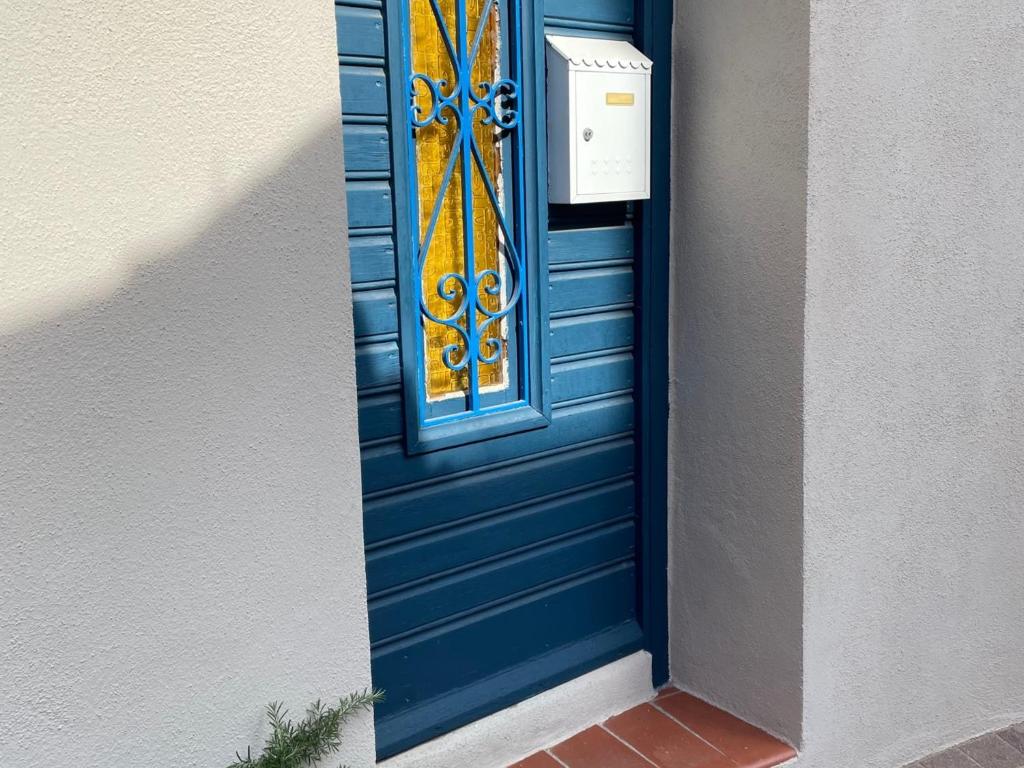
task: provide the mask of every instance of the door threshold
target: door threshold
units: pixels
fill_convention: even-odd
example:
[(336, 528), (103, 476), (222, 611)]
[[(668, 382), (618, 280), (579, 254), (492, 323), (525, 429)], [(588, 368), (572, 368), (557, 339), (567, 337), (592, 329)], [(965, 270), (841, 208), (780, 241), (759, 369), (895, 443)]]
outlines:
[(536, 752), (558, 743), (596, 724), (654, 698), (650, 653), (638, 651), (632, 654), (458, 729), (378, 763), (378, 768), (503, 768)]

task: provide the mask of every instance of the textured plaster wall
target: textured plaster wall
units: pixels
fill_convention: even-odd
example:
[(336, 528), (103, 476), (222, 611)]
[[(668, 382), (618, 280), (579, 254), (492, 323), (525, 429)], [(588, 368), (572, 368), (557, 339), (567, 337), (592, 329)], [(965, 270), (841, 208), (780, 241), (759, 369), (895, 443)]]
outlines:
[[(46, 0), (34, 3), (1, 3), (0, 125), (0, 436), (0, 766), (146, 767), (224, 766), (237, 750), (264, 739), (263, 706), (276, 698), (299, 710), (317, 695), (329, 698), (369, 683), (354, 382), (337, 75), (332, 7), (327, 3), (212, 3), (198, 0), (98, 3)], [(356, 768), (372, 765), (372, 727), (365, 717), (351, 729), (346, 758)]]
[(801, 765), (830, 768), (889, 768), (944, 745), (1024, 717), (1024, 160), (1024, 9), (1018, 0), (818, 3), (812, 4), (805, 391), (806, 757)]
[(805, 253), (808, 8), (806, 0), (753, 3), (742, 0), (677, 0), (674, 35), (673, 245), (670, 476), (672, 500), (670, 586), (671, 669), (677, 683), (795, 743), (801, 735), (802, 633), (802, 398), (804, 257)]
[(710, 3), (681, 0), (676, 31), (673, 374), (672, 669), (678, 682), (800, 744), (800, 768), (893, 768), (946, 745), (1024, 718), (1024, 243), (1024, 15), (1018, 2), (917, 2)]

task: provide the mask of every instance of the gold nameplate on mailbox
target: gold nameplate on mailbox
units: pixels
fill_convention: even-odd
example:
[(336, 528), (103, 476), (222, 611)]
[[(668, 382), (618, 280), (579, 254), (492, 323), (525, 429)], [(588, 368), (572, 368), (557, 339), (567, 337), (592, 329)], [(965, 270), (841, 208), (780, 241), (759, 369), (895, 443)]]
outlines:
[(606, 95), (606, 104), (613, 106), (635, 106), (635, 94), (631, 93), (609, 92)]

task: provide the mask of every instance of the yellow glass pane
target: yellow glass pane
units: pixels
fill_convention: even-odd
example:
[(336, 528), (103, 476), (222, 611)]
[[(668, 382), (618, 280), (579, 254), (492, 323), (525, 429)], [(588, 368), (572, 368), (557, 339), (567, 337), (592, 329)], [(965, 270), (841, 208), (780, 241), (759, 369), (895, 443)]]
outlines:
[[(449, 272), (467, 276), (464, 244), (462, 163), (460, 158), (446, 193), (425, 260), (421, 288), (429, 309), (436, 317), (449, 318), (465, 298), (456, 280), (449, 280), (445, 287), (456, 295), (448, 301), (438, 294), (438, 281)], [(436, 120), (426, 127), (417, 129), (415, 137), (421, 243), (425, 237), (458, 132), (459, 122), (451, 110), (443, 112), (447, 125)], [(429, 0), (410, 0), (412, 69), (438, 82), (444, 79), (443, 94), (449, 95), (457, 84), (453, 67)], [(453, 372), (444, 362), (444, 348), (456, 344), (458, 351), (450, 357), (453, 363), (460, 363), (467, 351), (460, 331), (424, 319), (427, 396), (434, 400), (469, 391), (469, 368)], [(474, 161), (471, 179), (475, 273), (494, 270), (502, 274), (501, 236), (496, 213)], [(496, 2), (486, 20), (469, 87), (499, 80), (499, 20)], [(489, 324), (481, 340), (480, 355), (493, 356), (487, 340), (497, 340), (501, 347), (501, 356), (495, 363), (479, 365), (479, 388), (483, 390), (504, 386), (506, 377), (505, 322)], [(475, 113), (472, 126), (486, 168), (500, 200), (502, 159), (495, 126), (482, 124), (483, 112)], [(486, 0), (466, 0), (468, 37), (471, 45)], [(455, 0), (438, 0), (454, 45), (456, 38)], [(494, 284), (487, 280), (479, 292), (482, 304), (492, 313), (502, 309), (504, 296), (489, 296), (483, 288)], [(466, 330), (470, 322), (480, 325), (486, 317), (474, 309), (474, 298), (469, 296), (469, 307), (461, 325)], [(431, 110), (431, 94), (421, 86), (416, 93), (417, 104), (425, 115)]]

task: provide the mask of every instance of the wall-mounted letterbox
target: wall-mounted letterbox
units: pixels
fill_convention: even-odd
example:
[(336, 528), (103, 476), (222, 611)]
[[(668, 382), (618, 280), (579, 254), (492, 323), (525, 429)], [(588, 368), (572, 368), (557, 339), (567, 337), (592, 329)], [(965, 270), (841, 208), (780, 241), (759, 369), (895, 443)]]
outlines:
[(547, 42), (549, 200), (553, 203), (592, 203), (650, 198), (650, 102), (652, 61), (626, 41), (548, 35)]

